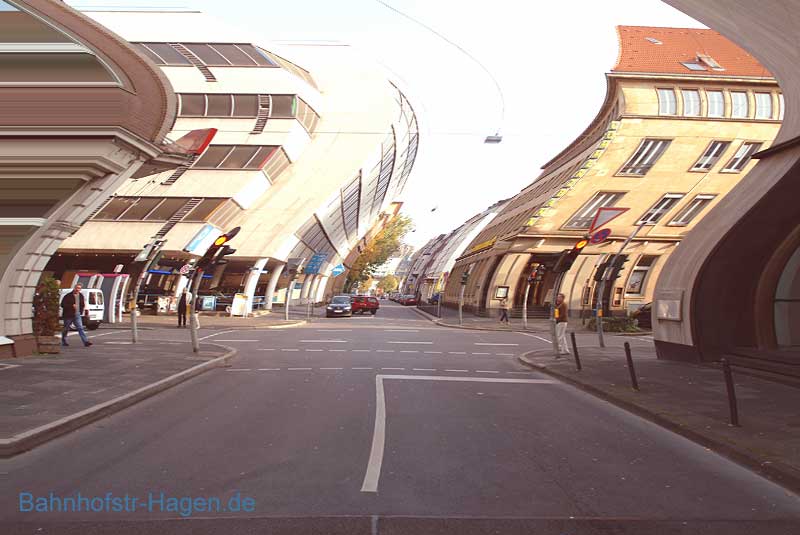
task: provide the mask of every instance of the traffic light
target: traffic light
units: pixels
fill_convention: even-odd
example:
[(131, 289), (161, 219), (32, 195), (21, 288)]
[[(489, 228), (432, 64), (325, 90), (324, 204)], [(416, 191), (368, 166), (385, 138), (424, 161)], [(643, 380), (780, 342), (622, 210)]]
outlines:
[(609, 263), (607, 262), (603, 262), (597, 266), (596, 270), (592, 279), (596, 282), (598, 282), (602, 280)]
[(214, 265), (227, 264), (229, 261), (223, 257), (233, 254), (236, 250), (227, 245), (222, 245), (219, 250), (214, 260)]
[(464, 271), (461, 275), (461, 283), (462, 285), (466, 285), (468, 281), (469, 277), (469, 273), (466, 271)]
[(572, 249), (566, 249), (562, 251), (553, 269), (553, 272), (558, 273), (562, 273), (567, 272), (571, 268), (578, 256), (589, 243), (587, 239), (581, 239), (574, 245)]
[(611, 271), (609, 275), (608, 280), (614, 280), (620, 277), (620, 274), (624, 267), (624, 264), (629, 261), (627, 255), (619, 255), (610, 262)]
[[(227, 259), (223, 262), (218, 262), (223, 256), (231, 254), (236, 251), (225, 244), (235, 236), (239, 231), (241, 227), (236, 227), (230, 231), (217, 237), (213, 243), (208, 249), (201, 259), (197, 262), (196, 267), (204, 271), (208, 271), (210, 267), (219, 263), (227, 263)], [(217, 253), (223, 253), (219, 257)]]

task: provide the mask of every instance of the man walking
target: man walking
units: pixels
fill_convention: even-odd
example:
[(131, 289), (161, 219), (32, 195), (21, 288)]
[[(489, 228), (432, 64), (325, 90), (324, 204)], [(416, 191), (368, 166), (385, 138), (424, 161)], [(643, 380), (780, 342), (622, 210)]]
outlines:
[(76, 328), (83, 343), (87, 347), (92, 345), (85, 334), (82, 320), (82, 316), (86, 308), (85, 298), (81, 292), (82, 285), (77, 284), (71, 292), (65, 295), (61, 302), (63, 326), (62, 337), (61, 342), (62, 346), (68, 346), (67, 339), (67, 335), (72, 325)]
[(568, 309), (565, 300), (565, 294), (559, 293), (556, 298), (555, 307), (556, 333), (557, 347), (559, 355), (569, 355), (570, 353), (568, 349), (566, 332), (568, 324)]
[(190, 302), (189, 293), (186, 289), (183, 289), (178, 304), (178, 328), (186, 327), (187, 315), (187, 306)]
[(503, 297), (500, 301), (500, 315), (499, 322), (509, 324), (508, 311), (508, 301), (506, 297)]

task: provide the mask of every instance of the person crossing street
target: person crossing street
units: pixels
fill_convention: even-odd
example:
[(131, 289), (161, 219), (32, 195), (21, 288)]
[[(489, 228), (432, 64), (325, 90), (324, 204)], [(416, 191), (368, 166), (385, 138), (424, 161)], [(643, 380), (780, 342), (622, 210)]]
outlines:
[(558, 293), (555, 304), (556, 306), (554, 313), (556, 322), (556, 335), (558, 354), (561, 355), (569, 355), (570, 353), (568, 349), (567, 337), (566, 335), (568, 323), (568, 309), (565, 300), (565, 295), (562, 293)]
[(61, 341), (62, 346), (68, 346), (67, 339), (67, 335), (72, 325), (74, 325), (85, 347), (92, 345), (85, 333), (82, 321), (82, 316), (86, 308), (85, 298), (81, 292), (82, 285), (77, 284), (71, 292), (65, 295), (61, 302), (63, 326)]

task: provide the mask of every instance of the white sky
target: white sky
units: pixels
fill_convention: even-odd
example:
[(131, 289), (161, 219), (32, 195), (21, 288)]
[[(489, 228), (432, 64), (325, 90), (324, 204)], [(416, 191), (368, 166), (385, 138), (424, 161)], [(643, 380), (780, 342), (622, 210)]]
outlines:
[[(256, 0), (201, 0), (177, 2), (135, 0), (75, 1), (74, 5), (185, 6), (196, 8), (263, 35), (265, 40), (288, 41), (335, 40), (361, 47), (395, 74), (396, 80), (415, 106), (421, 125), (420, 147), (416, 165), (402, 198), (405, 213), (414, 219), (416, 230), (405, 240), (417, 248), (437, 234), (447, 232), (496, 201), (513, 195), (537, 178), (540, 167), (569, 144), (594, 118), (606, 94), (605, 74), (617, 60), (616, 25), (699, 27), (704, 26), (659, 0), (560, 0), (556, 2), (521, 0), (386, 0), (389, 4), (433, 28), (474, 55), (498, 80), (506, 101), (505, 120), (500, 122), (500, 98), (492, 81), (480, 67), (453, 46), (374, 0), (294, 0), (287, 2)], [(505, 138), (500, 145), (484, 145), (483, 138), (499, 129)]]

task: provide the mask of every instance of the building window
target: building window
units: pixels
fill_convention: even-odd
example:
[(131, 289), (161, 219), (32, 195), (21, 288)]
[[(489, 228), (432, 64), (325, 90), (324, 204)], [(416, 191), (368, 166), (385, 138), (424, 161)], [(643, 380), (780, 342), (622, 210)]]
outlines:
[(140, 199), (120, 216), (120, 220), (129, 220), (141, 221), (154, 209), (163, 201), (163, 198), (146, 197)]
[(732, 106), (731, 117), (736, 118), (749, 118), (749, 106), (747, 94), (746, 92), (731, 91), (731, 96)]
[(681, 62), (682, 66), (683, 65), (688, 69), (692, 71), (705, 71), (707, 70), (704, 66), (694, 62)]
[(782, 93), (779, 93), (778, 97), (779, 101), (779, 108), (778, 117), (779, 121), (784, 119), (784, 115), (785, 107), (784, 97)]
[(297, 102), (297, 118), (309, 133), (313, 133), (316, 129), (318, 123), (320, 119), (319, 115), (302, 99), (298, 97)]
[(179, 117), (244, 117), (249, 118), (256, 117), (258, 112), (258, 95), (207, 94), (178, 94), (180, 105)]
[(216, 43), (212, 44), (190, 43), (176, 44), (175, 47), (166, 43), (136, 43), (137, 48), (159, 65), (191, 65), (190, 60), (178, 50), (185, 49), (195, 56), (206, 66), (225, 67), (233, 66), (246, 67), (277, 67), (276, 63), (272, 61), (255, 47), (249, 44), (222, 44)]
[(214, 198), (210, 199), (205, 199), (201, 202), (184, 217), (182, 221), (191, 222), (206, 222), (211, 215), (226, 199)]
[(273, 146), (251, 145), (211, 145), (194, 165), (193, 168), (198, 169), (259, 169), (263, 168), (269, 157), (277, 147)]
[(700, 116), (700, 95), (698, 90), (682, 90), (683, 104), (683, 116)]
[(626, 293), (640, 295), (645, 293), (647, 277), (657, 258), (657, 256), (649, 255), (643, 255), (633, 269), (627, 283)]
[(135, 45), (142, 52), (157, 64), (162, 65), (181, 65), (190, 66), (191, 62), (171, 46), (165, 43), (140, 43)]
[(699, 171), (703, 172), (708, 171), (713, 167), (731, 143), (730, 142), (724, 141), (712, 141), (703, 154), (694, 165), (691, 169), (691, 171)]
[(118, 197), (113, 199), (95, 215), (94, 219), (99, 220), (115, 220), (127, 210), (136, 202), (135, 198)]
[(167, 221), (181, 208), (186, 205), (188, 199), (184, 198), (166, 198), (152, 211), (143, 219), (150, 221)]
[(708, 117), (725, 117), (725, 109), (724, 96), (722, 91), (714, 91), (707, 91), (706, 93), (708, 104), (708, 111), (707, 113)]
[(704, 194), (698, 195), (668, 224), (671, 226), (686, 226), (700, 213), (704, 210), (707, 205), (715, 198), (715, 195), (709, 195)]
[(588, 229), (590, 226), (599, 208), (606, 207), (613, 207), (625, 194), (621, 192), (598, 192), (593, 198), (574, 214), (565, 226), (566, 228), (577, 229)]
[(677, 112), (677, 108), (676, 95), (674, 89), (667, 89), (659, 88), (657, 90), (659, 105), (659, 115), (675, 115)]
[(753, 154), (759, 150), (762, 144), (754, 142), (744, 142), (737, 151), (733, 158), (732, 158), (721, 171), (728, 172), (741, 172), (750, 160)]
[(270, 116), (272, 118), (295, 118), (296, 114), (296, 97), (293, 95), (272, 95), (272, 106)]
[(635, 152), (618, 173), (620, 175), (630, 175), (641, 176), (645, 175), (656, 162), (670, 144), (671, 140), (653, 139), (648, 139), (643, 140)]
[(755, 93), (755, 115), (756, 119), (772, 119), (772, 97), (771, 93)]
[(683, 194), (666, 194), (654, 205), (646, 212), (638, 222), (638, 224), (650, 225), (654, 225), (680, 200), (683, 196)]

